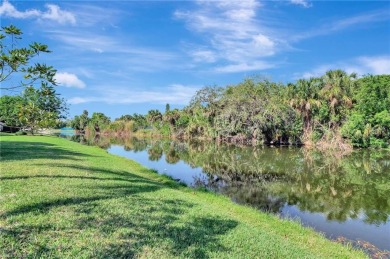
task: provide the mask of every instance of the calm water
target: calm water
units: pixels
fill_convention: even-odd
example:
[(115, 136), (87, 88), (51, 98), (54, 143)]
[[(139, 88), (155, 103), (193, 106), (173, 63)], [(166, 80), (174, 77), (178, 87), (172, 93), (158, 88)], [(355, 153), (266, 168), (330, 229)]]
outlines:
[(128, 139), (124, 140), (103, 138), (96, 138), (92, 140), (80, 139), (85, 143), (93, 143), (105, 148), (111, 153), (132, 159), (161, 173), (166, 174), (193, 187), (203, 187), (224, 194), (237, 203), (244, 204), (285, 217), (298, 219), (303, 224), (324, 233), (328, 238), (335, 239), (342, 236), (361, 246), (363, 241), (369, 242), (381, 250), (390, 250), (390, 151), (356, 150), (350, 155), (341, 157), (308, 151), (302, 148), (241, 147), (202, 142), (183, 142), (167, 140)]

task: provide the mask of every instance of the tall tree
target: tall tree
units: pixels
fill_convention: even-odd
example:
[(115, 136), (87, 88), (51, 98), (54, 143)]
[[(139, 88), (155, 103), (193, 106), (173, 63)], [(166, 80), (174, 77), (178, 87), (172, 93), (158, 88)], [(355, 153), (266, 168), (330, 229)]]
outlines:
[(319, 98), (319, 92), (321, 88), (321, 80), (318, 78), (312, 78), (308, 79), (301, 79), (296, 82), (296, 84), (289, 84), (288, 89), (289, 93), (290, 105), (300, 113), (303, 121), (304, 129), (304, 139), (308, 138), (313, 128), (313, 118), (315, 110), (321, 105)]
[(345, 119), (349, 112), (349, 111), (353, 104), (352, 99), (352, 94), (356, 87), (356, 73), (348, 74), (344, 71), (340, 70), (329, 70), (322, 78), (323, 82), (323, 86), (320, 92), (320, 94), (327, 103), (330, 110), (330, 116), (328, 126), (332, 129), (340, 126)]
[(88, 116), (88, 111), (86, 110), (85, 109), (81, 115), (80, 115), (78, 119), (79, 123), (79, 129), (82, 133), (86, 131), (85, 130), (90, 120), (90, 118)]
[(21, 95), (23, 103), (7, 109), (9, 110), (18, 109), (18, 119), (21, 125), (30, 129), (33, 134), (38, 128), (46, 127), (52, 127), (56, 125), (57, 120), (64, 118), (64, 114), (67, 109), (64, 99), (60, 98), (54, 89), (56, 83), (54, 78), (56, 71), (53, 67), (38, 63), (33, 64), (33, 58), (42, 53), (49, 53), (48, 46), (40, 43), (34, 42), (25, 47), (20, 47), (23, 32), (17, 27), (12, 25), (3, 27), (0, 31), (0, 76), (1, 90), (14, 90), (18, 88), (24, 89)]
[(171, 104), (167, 103), (165, 109), (165, 113), (169, 112), (170, 110), (170, 105)]

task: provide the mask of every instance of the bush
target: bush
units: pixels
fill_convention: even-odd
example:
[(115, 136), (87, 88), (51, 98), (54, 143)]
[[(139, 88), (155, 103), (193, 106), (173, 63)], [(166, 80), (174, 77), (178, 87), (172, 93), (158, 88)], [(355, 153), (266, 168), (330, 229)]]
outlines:
[[(366, 124), (365, 123), (366, 121), (363, 115), (356, 112), (355, 111), (348, 119), (346, 123), (342, 126), (341, 131), (342, 136), (351, 140), (353, 145), (359, 147), (366, 147), (367, 145), (366, 141), (364, 141), (364, 137), (363, 132), (364, 132), (366, 128)], [(366, 132), (367, 134), (367, 129)]]
[(170, 136), (171, 134), (171, 129), (169, 125), (170, 124), (164, 123), (160, 130), (161, 134), (165, 136)]
[(111, 131), (117, 132), (121, 132), (125, 130), (125, 126), (126, 122), (121, 120), (117, 120), (119, 121), (115, 121), (110, 124), (108, 128)]
[(377, 148), (385, 148), (389, 146), (389, 142), (388, 144), (385, 140), (381, 139), (378, 139), (373, 137), (371, 138), (370, 139), (370, 147)]

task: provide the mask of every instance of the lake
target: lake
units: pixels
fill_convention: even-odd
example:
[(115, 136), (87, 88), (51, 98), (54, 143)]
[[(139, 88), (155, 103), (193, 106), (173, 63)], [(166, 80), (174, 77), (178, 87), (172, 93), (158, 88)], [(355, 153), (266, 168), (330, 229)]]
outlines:
[(371, 251), (382, 250), (390, 250), (390, 152), (385, 150), (354, 150), (350, 155), (326, 154), (296, 147), (242, 147), (211, 142), (203, 142), (130, 138), (126, 139), (99, 137), (88, 139), (74, 135), (74, 140), (87, 144), (99, 145), (110, 153), (134, 160), (147, 167), (167, 175), (192, 187), (208, 189), (230, 197), (234, 202), (251, 206), (257, 209), (297, 220), (303, 224), (323, 233), (329, 238), (343, 243), (350, 242), (354, 245)]

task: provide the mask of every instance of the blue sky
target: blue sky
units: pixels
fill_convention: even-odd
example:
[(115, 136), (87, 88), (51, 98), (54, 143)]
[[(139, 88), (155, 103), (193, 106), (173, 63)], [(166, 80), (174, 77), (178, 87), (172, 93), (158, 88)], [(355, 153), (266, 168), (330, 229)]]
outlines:
[(86, 108), (89, 112), (102, 112), (114, 119), (124, 114), (145, 113), (151, 109), (164, 110), (167, 102), (173, 107), (180, 108), (187, 104), (196, 91), (205, 86), (215, 85), (224, 86), (237, 83), (250, 76), (263, 76), (278, 82), (292, 82), (299, 78), (322, 75), (326, 70), (339, 68), (360, 74), (390, 74), (390, 1), (308, 1), (304, 0), (268, 1), (243, 0), (239, 1), (21, 1), (2, 1), (0, 5), (1, 26), (13, 24), (23, 30), (25, 44), (35, 41), (47, 44), (53, 52), (39, 56), (39, 60), (57, 68), (57, 90), (70, 104), (69, 117), (79, 114)]

